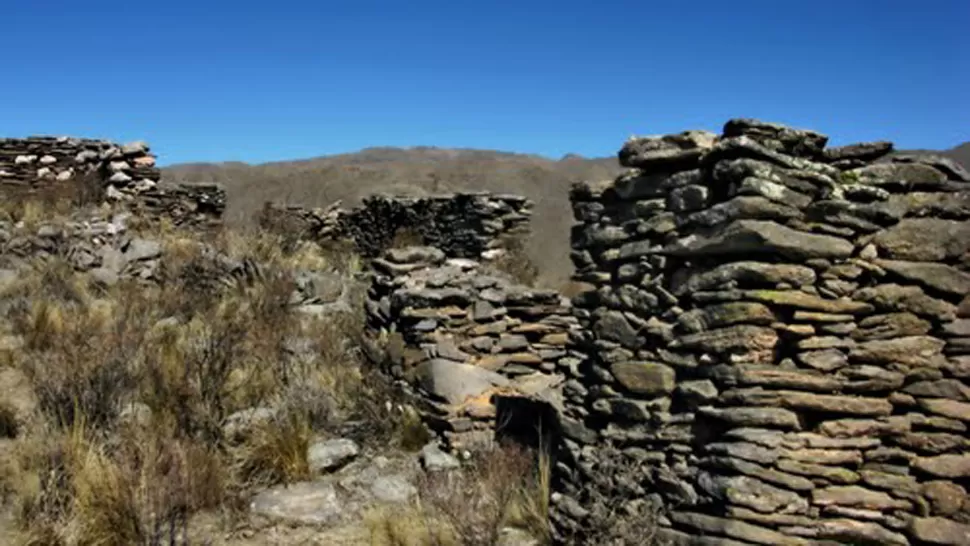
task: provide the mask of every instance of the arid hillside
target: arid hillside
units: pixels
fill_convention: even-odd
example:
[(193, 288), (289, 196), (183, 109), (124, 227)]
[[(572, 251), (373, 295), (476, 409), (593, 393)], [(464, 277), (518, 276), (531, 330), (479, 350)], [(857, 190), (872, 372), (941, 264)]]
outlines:
[[(235, 226), (243, 226), (252, 221), (255, 212), (268, 200), (283, 201), (310, 206), (325, 206), (339, 199), (351, 204), (370, 194), (380, 192), (408, 195), (419, 195), (458, 190), (484, 190), (517, 193), (533, 199), (536, 203), (532, 237), (527, 248), (541, 271), (541, 281), (554, 286), (564, 281), (572, 267), (568, 258), (568, 235), (572, 221), (566, 190), (573, 181), (613, 177), (622, 170), (615, 157), (588, 159), (573, 155), (554, 160), (540, 156), (485, 150), (432, 148), (428, 147), (401, 148), (375, 147), (352, 153), (302, 160), (251, 165), (239, 162), (183, 164), (166, 168), (163, 175), (166, 180), (178, 182), (219, 182), (225, 185), (229, 193), (227, 217)], [(941, 153), (970, 167), (970, 142)]]

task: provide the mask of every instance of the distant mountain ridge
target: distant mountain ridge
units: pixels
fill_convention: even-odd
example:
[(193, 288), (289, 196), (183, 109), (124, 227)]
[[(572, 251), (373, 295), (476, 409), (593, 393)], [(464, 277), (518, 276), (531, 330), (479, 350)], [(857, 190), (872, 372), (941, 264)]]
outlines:
[[(567, 190), (573, 181), (611, 178), (623, 171), (616, 157), (590, 158), (568, 154), (557, 160), (537, 155), (491, 150), (418, 146), (408, 148), (377, 146), (355, 152), (304, 159), (251, 165), (241, 162), (180, 164), (163, 168), (163, 178), (175, 182), (219, 182), (225, 185), (229, 194), (229, 222), (238, 225), (249, 225), (264, 201), (280, 201), (320, 208), (339, 200), (352, 204), (373, 193), (421, 195), (461, 190), (484, 190), (525, 195), (536, 202), (532, 237), (528, 245), (530, 253), (542, 271), (544, 281), (554, 284), (567, 278), (572, 266), (569, 260), (569, 229), (573, 222)], [(946, 151), (908, 150), (895, 153), (932, 153), (950, 158), (970, 169), (970, 141)]]
[(942, 151), (924, 150), (909, 150), (897, 152), (898, 153), (933, 154), (943, 156), (955, 161), (963, 166), (970, 171), (970, 142), (966, 142), (950, 149)]

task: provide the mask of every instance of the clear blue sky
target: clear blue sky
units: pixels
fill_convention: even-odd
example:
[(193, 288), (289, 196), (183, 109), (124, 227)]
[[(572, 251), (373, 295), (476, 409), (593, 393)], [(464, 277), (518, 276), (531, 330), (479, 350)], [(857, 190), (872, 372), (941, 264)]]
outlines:
[(428, 145), (489, 148), (559, 156), (570, 151), (588, 156), (613, 155), (627, 136), (704, 128), (718, 130), (729, 117), (755, 117), (813, 128), (831, 134), (834, 143), (887, 137), (902, 147), (948, 148), (970, 139), (970, 0), (660, 1), (365, 1), (116, 1), (13, 0), (0, 7), (0, 135), (57, 134), (148, 141), (163, 163), (232, 160), (256, 162), (339, 153), (376, 145)]

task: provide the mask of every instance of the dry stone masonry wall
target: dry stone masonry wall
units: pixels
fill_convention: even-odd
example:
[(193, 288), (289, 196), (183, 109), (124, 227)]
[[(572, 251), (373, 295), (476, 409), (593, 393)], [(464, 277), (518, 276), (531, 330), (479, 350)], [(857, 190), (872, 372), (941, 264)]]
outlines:
[(61, 137), (32, 137), (24, 139), (0, 139), (0, 182), (6, 194), (12, 191), (36, 192), (60, 183), (70, 183), (86, 174), (93, 174), (103, 181), (108, 195), (120, 198), (124, 194), (133, 194), (156, 186), (160, 178), (160, 173), (155, 164), (156, 159), (146, 144), (142, 142), (119, 145), (107, 141)]
[[(584, 359), (566, 346), (579, 328), (579, 321), (573, 316), (568, 300), (554, 291), (523, 287), (469, 259), (447, 259), (443, 251), (429, 246), (388, 250), (382, 258), (374, 260), (374, 278), (366, 303), (368, 322), (372, 332), (385, 337), (387, 371), (410, 388), (424, 421), (445, 440), (451, 450), (471, 450), (493, 440), (497, 417), (499, 428), (510, 423), (503, 423), (501, 398), (519, 398), (562, 409), (559, 393), (566, 376)], [(537, 415), (509, 415), (507, 419), (530, 427)]]
[(146, 143), (136, 142), (122, 145), (100, 140), (59, 137), (31, 137), (23, 139), (0, 139), (0, 193), (6, 198), (53, 195), (74, 197), (89, 201), (120, 203), (136, 212), (143, 219), (167, 219), (178, 226), (211, 227), (220, 224), (225, 207), (225, 190), (214, 184), (163, 185), (155, 157)]
[(128, 208), (141, 217), (148, 219), (166, 219), (175, 226), (196, 229), (211, 229), (221, 226), (226, 205), (226, 191), (221, 185), (212, 183), (184, 183), (175, 185), (163, 184), (144, 190), (128, 203)]
[(351, 209), (341, 208), (339, 202), (326, 209), (307, 209), (297, 206), (268, 203), (261, 214), (260, 223), (265, 228), (321, 242), (343, 239), (352, 240), (364, 256), (377, 257), (387, 250), (398, 235), (408, 233), (421, 240), (412, 242), (442, 249), (449, 257), (488, 259), (498, 256), (511, 240), (517, 240), (527, 233), (533, 206), (532, 202), (521, 196), (492, 194), (483, 192), (470, 192), (426, 197), (401, 197), (378, 195), (365, 198), (361, 206)]
[[(533, 203), (522, 197), (476, 193), (417, 198), (374, 196), (355, 209), (314, 210), (267, 204), (260, 223), (301, 240), (351, 240), (374, 265), (365, 311), (371, 333), (382, 339), (381, 362), (413, 394), (423, 418), (454, 450), (471, 449), (515, 424), (556, 434), (551, 524), (560, 544), (587, 544), (621, 538), (627, 544), (723, 545), (970, 544), (970, 174), (942, 157), (894, 155), (891, 143), (877, 142), (830, 148), (820, 133), (743, 119), (728, 122), (720, 135), (700, 131), (628, 140), (618, 155), (629, 171), (613, 181), (577, 184), (570, 190), (576, 224), (572, 236), (575, 279), (590, 289), (570, 301), (554, 291), (522, 287), (484, 265), (527, 231)], [(5, 198), (91, 182), (126, 211), (75, 219), (52, 226), (0, 225), (0, 272), (14, 271), (36, 255), (58, 255), (108, 285), (126, 277), (155, 282), (164, 276), (161, 244), (134, 236), (127, 227), (132, 214), (194, 226), (217, 225), (225, 206), (225, 192), (215, 185), (163, 186), (147, 145), (40, 137), (0, 140), (0, 192)], [(344, 281), (326, 272), (308, 271), (298, 279), (291, 302), (312, 315), (348, 309), (350, 296)], [(197, 272), (202, 286), (247, 282), (261, 275), (259, 264), (209, 253), (208, 265)], [(413, 232), (424, 246), (389, 249), (402, 231)]]
[(592, 355), (578, 369), (582, 387), (566, 397), (565, 442), (556, 470), (553, 521), (559, 539), (581, 545), (584, 534), (611, 531), (598, 524), (612, 513), (612, 532), (634, 529), (644, 540), (655, 519), (658, 539), (675, 544), (735, 545), (748, 544), (970, 544), (970, 281), (970, 175), (958, 165), (942, 158), (897, 155), (886, 141), (826, 149), (827, 138), (819, 133), (739, 118), (727, 123), (721, 135), (698, 131), (628, 140), (618, 155), (629, 172), (610, 182), (577, 184), (570, 193), (577, 223), (572, 238), (576, 277), (591, 289), (573, 300), (585, 330), (577, 340), (578, 352)]

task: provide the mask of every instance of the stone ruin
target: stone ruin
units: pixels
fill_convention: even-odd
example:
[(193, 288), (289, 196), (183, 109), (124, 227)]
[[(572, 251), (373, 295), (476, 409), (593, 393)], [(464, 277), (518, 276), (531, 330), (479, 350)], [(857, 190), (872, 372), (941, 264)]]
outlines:
[(90, 203), (106, 201), (122, 203), (146, 219), (166, 218), (177, 226), (210, 227), (219, 224), (225, 207), (225, 191), (216, 184), (162, 184), (155, 157), (143, 141), (120, 145), (100, 140), (42, 136), (22, 139), (0, 139), (0, 193), (7, 199), (35, 196), (61, 196)]
[(970, 544), (970, 292), (970, 176), (961, 166), (940, 157), (893, 155), (891, 143), (881, 141), (826, 149), (827, 138), (819, 133), (739, 118), (726, 124), (721, 135), (697, 131), (627, 140), (618, 156), (630, 171), (613, 181), (577, 184), (570, 193), (577, 224), (571, 237), (577, 278), (591, 288), (573, 301), (583, 329), (578, 352), (589, 353), (567, 394), (551, 519), (558, 537), (585, 536), (606, 513), (612, 526), (644, 533), (656, 526), (655, 540), (677, 545), (818, 544)]
[(513, 399), (536, 399), (561, 411), (561, 387), (569, 369), (578, 367), (585, 358), (566, 347), (580, 323), (572, 314), (570, 301), (554, 290), (530, 288), (518, 284), (470, 259), (447, 258), (444, 251), (428, 246), (389, 250), (383, 258), (375, 259), (372, 285), (365, 303), (369, 328), (385, 336), (386, 355), (381, 361), (389, 375), (409, 388), (425, 423), (445, 441), (446, 446), (455, 451), (471, 451), (491, 442), (497, 428), (514, 427), (524, 418), (530, 423), (535, 416), (517, 414)]
[[(372, 197), (355, 209), (312, 209), (268, 204), (260, 220), (265, 227), (319, 243), (350, 239), (373, 264), (365, 311), (373, 343), (367, 353), (412, 394), (424, 420), (451, 450), (469, 450), (503, 431), (540, 438), (554, 465), (550, 523), (558, 544), (585, 544), (624, 537), (626, 544), (718, 545), (970, 544), (970, 233), (970, 175), (960, 166), (939, 157), (899, 155), (885, 141), (826, 149), (827, 138), (819, 133), (744, 119), (728, 121), (720, 135), (698, 131), (628, 140), (618, 157), (631, 170), (612, 181), (576, 184), (572, 189), (574, 279), (588, 289), (571, 300), (553, 291), (520, 286), (483, 264), (526, 231), (532, 204), (522, 197), (474, 194), (424, 198)], [(163, 189), (146, 146), (127, 147), (70, 139), (0, 140), (0, 185), (6, 195), (69, 182), (77, 173), (94, 172), (105, 193), (142, 214), (168, 215), (176, 225), (200, 225), (220, 216), (226, 200), (220, 188)], [(122, 256), (126, 274), (150, 278), (159, 248), (119, 233), (117, 217), (18, 239), (0, 228), (4, 254), (50, 252), (72, 229), (104, 242), (109, 251), (70, 250), (77, 267), (94, 271)], [(387, 248), (401, 229), (415, 232), (425, 247)], [(230, 275), (246, 276), (252, 264), (228, 264)]]
[(342, 208), (339, 202), (325, 209), (309, 209), (296, 205), (266, 203), (258, 221), (264, 229), (280, 232), (297, 238), (324, 243), (343, 239), (352, 241), (363, 256), (377, 258), (401, 235), (410, 236), (413, 244), (432, 246), (441, 249), (450, 257), (490, 260), (502, 254), (511, 242), (519, 240), (528, 234), (533, 202), (521, 196), (478, 192), (464, 192), (452, 194), (418, 197), (376, 195), (365, 198), (360, 206), (350, 209)]

